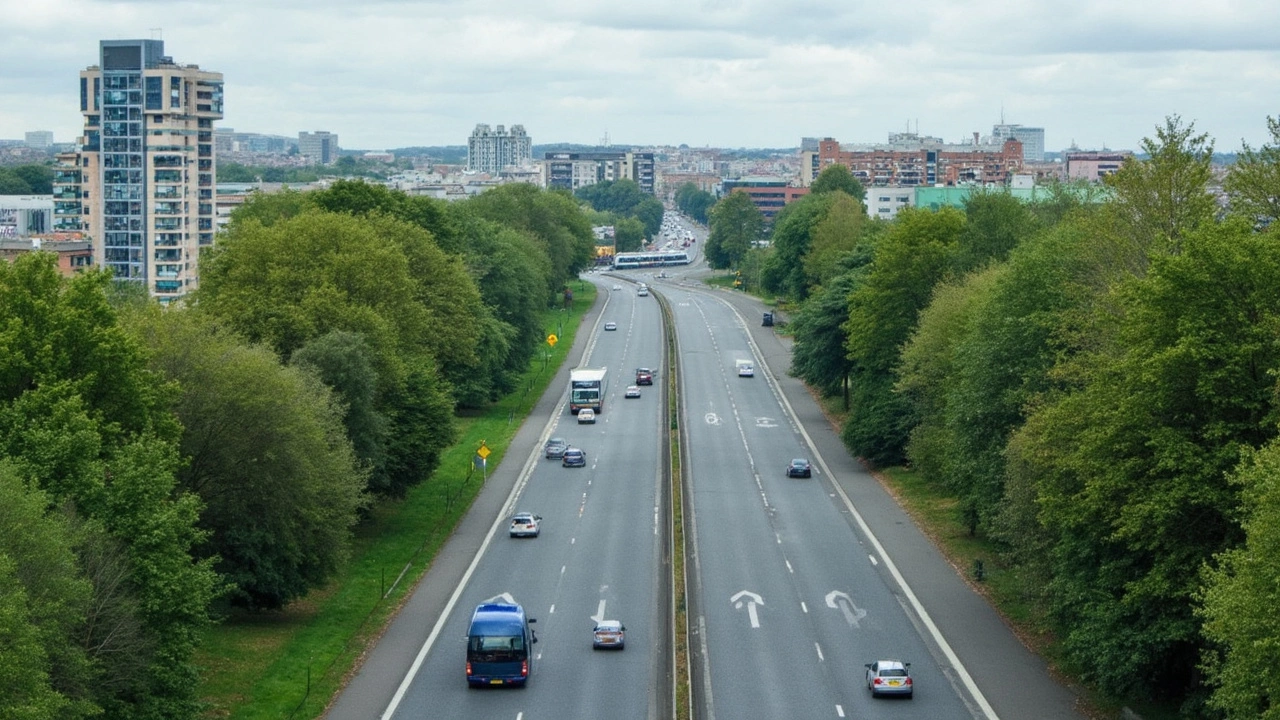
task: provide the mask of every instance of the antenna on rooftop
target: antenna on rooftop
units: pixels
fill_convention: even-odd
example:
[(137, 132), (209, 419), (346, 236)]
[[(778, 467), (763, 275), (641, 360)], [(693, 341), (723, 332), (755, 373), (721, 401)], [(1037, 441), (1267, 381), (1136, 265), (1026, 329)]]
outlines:
[(153, 40), (163, 40), (163, 28), (150, 28), (150, 32)]
[(601, 147), (609, 147), (610, 143), (608, 131), (606, 130), (604, 135), (600, 141)]

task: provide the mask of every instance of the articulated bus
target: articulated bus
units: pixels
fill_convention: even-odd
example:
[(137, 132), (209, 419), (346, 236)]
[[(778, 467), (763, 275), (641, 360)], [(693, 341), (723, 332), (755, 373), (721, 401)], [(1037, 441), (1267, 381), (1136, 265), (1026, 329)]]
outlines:
[(598, 414), (602, 412), (604, 396), (607, 390), (606, 368), (594, 369), (581, 368), (571, 370), (569, 387), (570, 399), (569, 407), (572, 414), (576, 415), (580, 409), (589, 408)]
[(691, 263), (688, 251), (658, 251), (656, 252), (631, 252), (619, 253), (614, 256), (613, 269), (618, 270), (652, 267), (663, 267), (671, 265), (686, 265)]
[(470, 686), (505, 685), (525, 685), (530, 675), (532, 658), (531, 645), (538, 640), (530, 625), (537, 621), (526, 617), (522, 606), (513, 603), (485, 602), (476, 607), (468, 630), (466, 660), (466, 677)]

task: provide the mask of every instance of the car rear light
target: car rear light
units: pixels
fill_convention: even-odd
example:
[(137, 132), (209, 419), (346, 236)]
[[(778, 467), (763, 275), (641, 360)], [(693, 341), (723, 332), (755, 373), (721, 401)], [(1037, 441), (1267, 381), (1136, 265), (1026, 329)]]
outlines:
[(529, 672), (528, 660), (522, 661), (522, 666), (521, 673), (522, 677), (527, 677)]
[(879, 677), (875, 677), (873, 681), (874, 686), (875, 685), (880, 685), (884, 683), (883, 679)]
[(471, 676), (472, 674), (472, 666), (470, 661), (469, 660), (466, 664), (466, 672), (467, 676)]
[(912, 679), (909, 677), (905, 679), (905, 685), (909, 686), (912, 685)]

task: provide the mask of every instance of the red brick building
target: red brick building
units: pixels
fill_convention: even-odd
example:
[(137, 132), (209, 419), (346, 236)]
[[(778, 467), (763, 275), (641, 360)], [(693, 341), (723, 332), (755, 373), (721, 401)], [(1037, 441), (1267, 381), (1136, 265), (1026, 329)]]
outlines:
[(913, 134), (902, 133), (890, 135), (890, 142), (882, 145), (857, 145), (846, 148), (830, 137), (819, 141), (819, 150), (810, 153), (804, 168), (804, 179), (807, 185), (826, 167), (835, 163), (844, 164), (865, 187), (887, 187), (980, 184), (1005, 185), (1014, 173), (1021, 171), (1023, 166), (1022, 143), (1014, 138), (1005, 139), (1001, 144), (980, 144), (976, 133), (972, 144), (946, 144), (935, 138), (921, 138)]

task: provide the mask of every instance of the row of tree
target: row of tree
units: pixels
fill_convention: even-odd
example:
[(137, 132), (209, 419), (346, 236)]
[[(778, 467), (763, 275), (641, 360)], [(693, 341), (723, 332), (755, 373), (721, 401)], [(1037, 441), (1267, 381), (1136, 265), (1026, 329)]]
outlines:
[(678, 188), (674, 196), (674, 203), (681, 213), (699, 223), (706, 226), (709, 221), (709, 211), (716, 201), (715, 196), (711, 193), (700, 189), (693, 182), (687, 182)]
[(0, 167), (0, 195), (47, 195), (52, 193), (53, 169), (49, 164), (29, 164), (10, 167)]
[(62, 279), (51, 255), (36, 253), (0, 267), (0, 511), (0, 716), (30, 718), (193, 718), (197, 713), (195, 643), (219, 607), (279, 608), (328, 581), (346, 558), (352, 529), (370, 503), (427, 480), (455, 435), (454, 408), (485, 403), (512, 386), (544, 335), (541, 316), (569, 279), (590, 260), (594, 241), (585, 217), (573, 198), (524, 185), (503, 187), (455, 205), (414, 197), (359, 182), (340, 182), (325, 191), (257, 196), (235, 213), (228, 230), (202, 262), (201, 287), (189, 307), (165, 309), (97, 272)]
[(617, 252), (630, 252), (640, 250), (644, 244), (659, 233), (665, 211), (661, 202), (650, 194), (643, 191), (635, 181), (625, 179), (616, 181), (606, 181), (582, 187), (575, 191), (575, 196), (588, 204), (596, 211), (603, 214), (605, 220), (615, 228), (615, 247)]
[(1104, 197), (1088, 188), (1059, 185), (1038, 202), (1023, 203), (1000, 191), (975, 192), (962, 210), (905, 210), (891, 224), (867, 219), (857, 194), (841, 189), (812, 193), (779, 214), (771, 247), (755, 264), (765, 287), (799, 300), (792, 371), (831, 397), (843, 395), (850, 411), (843, 438), (853, 451), (876, 465), (908, 464), (955, 495), (970, 529), (1001, 544), (1028, 597), (1044, 611), (1069, 670), (1109, 694), (1168, 702), (1190, 717), (1275, 718), (1280, 711), (1280, 625), (1273, 610), (1280, 585), (1280, 384), (1280, 243), (1270, 224), (1280, 216), (1280, 125), (1269, 119), (1273, 141), (1258, 150), (1245, 146), (1223, 183), (1230, 202), (1224, 212), (1210, 190), (1212, 142), (1172, 117), (1142, 144), (1146, 160), (1131, 160), (1108, 180)]

